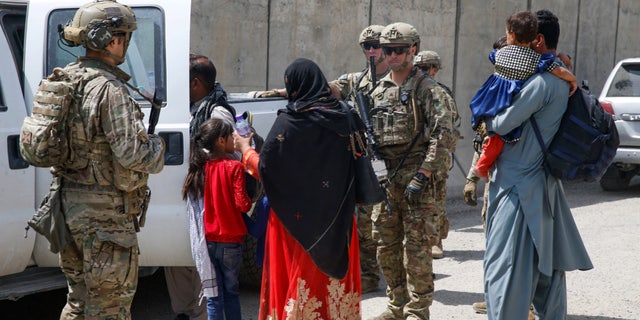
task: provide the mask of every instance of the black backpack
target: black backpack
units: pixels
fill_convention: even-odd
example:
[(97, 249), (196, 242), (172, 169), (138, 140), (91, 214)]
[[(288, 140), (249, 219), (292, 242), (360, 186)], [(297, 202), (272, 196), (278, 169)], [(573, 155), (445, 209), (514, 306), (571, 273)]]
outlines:
[(619, 144), (619, 138), (613, 117), (603, 109), (596, 97), (591, 94), (587, 86), (583, 83), (582, 87), (577, 90), (570, 98), (559, 128), (548, 149), (545, 148), (535, 119), (531, 117), (533, 129), (545, 155), (545, 165), (552, 175), (564, 181), (594, 181), (601, 177), (612, 162)]

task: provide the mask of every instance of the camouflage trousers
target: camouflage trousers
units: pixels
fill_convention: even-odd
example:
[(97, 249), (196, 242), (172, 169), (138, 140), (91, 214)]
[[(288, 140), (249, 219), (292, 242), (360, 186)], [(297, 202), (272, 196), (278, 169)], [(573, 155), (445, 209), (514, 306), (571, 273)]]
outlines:
[(433, 185), (427, 186), (418, 204), (414, 205), (409, 205), (403, 195), (406, 187), (405, 183), (397, 183), (387, 187), (387, 194), (391, 210), (391, 216), (387, 211), (385, 202), (375, 206), (372, 214), (373, 226), (373, 237), (377, 242), (377, 255), (380, 266), (387, 283), (386, 293), (389, 298), (388, 309), (398, 318), (429, 319), (429, 308), (433, 301), (434, 287), (434, 275), (432, 267), (432, 246), (438, 242), (437, 220), (439, 212), (435, 203)]
[(371, 215), (373, 206), (356, 206), (357, 216), (357, 222), (360, 250), (361, 279), (363, 288), (367, 284), (373, 286), (378, 286), (380, 278), (379, 272), (379, 268), (376, 256), (376, 243), (372, 237), (372, 224)]
[(59, 253), (60, 266), (67, 279), (68, 287), (67, 302), (60, 316), (61, 320), (79, 319), (114, 320), (131, 320), (130, 310), (132, 301), (136, 291), (138, 276), (138, 243), (133, 220), (134, 216), (124, 214), (122, 196), (117, 192), (103, 192), (99, 193), (84, 190), (62, 189), (62, 209), (74, 242)]
[(449, 229), (449, 220), (446, 214), (446, 194), (447, 192), (446, 179), (437, 179), (434, 183), (435, 194), (434, 198), (436, 207), (439, 213), (438, 214), (436, 225), (437, 225), (437, 229), (439, 240), (446, 239), (448, 235)]
[[(486, 231), (486, 216), (488, 208), (488, 199), (489, 193), (490, 183), (488, 180), (486, 183), (485, 181), (485, 186), (483, 196), (483, 205), (481, 213), (481, 217), (483, 225), (483, 231), (487, 232)], [(489, 174), (489, 181), (491, 176)]]

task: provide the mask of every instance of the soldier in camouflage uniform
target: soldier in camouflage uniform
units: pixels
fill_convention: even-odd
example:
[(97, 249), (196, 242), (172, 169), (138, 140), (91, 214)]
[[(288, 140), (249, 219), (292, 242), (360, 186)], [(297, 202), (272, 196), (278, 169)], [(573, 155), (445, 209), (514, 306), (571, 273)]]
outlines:
[(107, 0), (87, 4), (78, 9), (73, 20), (65, 28), (64, 37), (69, 45), (86, 47), (86, 55), (65, 67), (67, 74), (74, 75), (78, 85), (76, 95), (81, 104), (76, 104), (78, 117), (74, 121), (85, 130), (72, 130), (71, 144), (78, 158), (66, 165), (52, 168), (53, 174), (62, 176), (62, 210), (73, 240), (59, 255), (61, 268), (67, 278), (68, 288), (67, 302), (59, 319), (130, 319), (130, 308), (137, 286), (139, 252), (136, 233), (140, 226), (137, 215), (143, 215), (148, 199), (147, 179), (149, 174), (161, 172), (164, 164), (164, 143), (158, 135), (147, 135), (143, 121), (143, 112), (123, 84), (131, 77), (116, 66), (123, 63), (131, 34), (136, 28), (135, 15), (129, 7)]
[[(435, 176), (436, 194), (436, 204), (440, 212), (438, 219), (438, 227), (439, 239), (437, 244), (432, 247), (432, 255), (434, 259), (439, 259), (444, 257), (442, 239), (447, 239), (449, 228), (449, 220), (446, 214), (446, 199), (448, 171), (442, 171)], [(444, 108), (447, 108), (452, 115), (454, 125), (453, 129), (454, 134), (448, 146), (447, 159), (451, 167), (457, 141), (461, 137), (458, 129), (460, 120), (456, 104), (451, 90), (445, 85), (437, 81), (437, 86), (434, 91), (437, 94), (434, 96)], [(441, 61), (439, 55), (433, 51), (422, 51), (414, 57), (414, 65), (430, 76), (434, 80), (437, 73), (441, 68)]]
[[(363, 71), (345, 74), (330, 83), (336, 92), (340, 92), (340, 98), (346, 100), (350, 100), (356, 105), (356, 95), (358, 92), (369, 93), (373, 87), (369, 57), (373, 55), (375, 64), (376, 79), (380, 79), (389, 73), (389, 69), (380, 45), (379, 37), (384, 26), (378, 25), (370, 25), (361, 32), (359, 39), (359, 43), (367, 60), (367, 66)], [(359, 241), (360, 246), (361, 283), (362, 293), (377, 291), (379, 288), (380, 272), (376, 257), (376, 244), (372, 237), (372, 226), (371, 215), (373, 206), (356, 206)]]
[(374, 224), (373, 235), (378, 244), (378, 260), (387, 283), (388, 309), (374, 319), (429, 319), (429, 308), (433, 300), (434, 288), (431, 249), (438, 241), (437, 219), (439, 215), (435, 197), (435, 176), (449, 170), (448, 147), (453, 139), (453, 121), (451, 112), (435, 99), (437, 85), (434, 80), (413, 65), (413, 58), (419, 50), (420, 38), (415, 28), (405, 23), (393, 23), (383, 29), (380, 40), (391, 70), (389, 74), (380, 80), (380, 84), (372, 94), (374, 105), (372, 116), (377, 147), (376, 151), (384, 160), (388, 175), (386, 187), (388, 202), (374, 208), (372, 219)]

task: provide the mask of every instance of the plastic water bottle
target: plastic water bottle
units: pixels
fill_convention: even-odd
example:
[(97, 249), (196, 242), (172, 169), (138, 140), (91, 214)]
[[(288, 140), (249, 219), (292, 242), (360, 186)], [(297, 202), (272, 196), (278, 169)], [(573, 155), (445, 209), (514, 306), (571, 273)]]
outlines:
[(236, 118), (236, 130), (239, 135), (244, 137), (248, 137), (251, 133), (251, 129), (246, 119), (244, 119), (243, 115), (237, 115)]

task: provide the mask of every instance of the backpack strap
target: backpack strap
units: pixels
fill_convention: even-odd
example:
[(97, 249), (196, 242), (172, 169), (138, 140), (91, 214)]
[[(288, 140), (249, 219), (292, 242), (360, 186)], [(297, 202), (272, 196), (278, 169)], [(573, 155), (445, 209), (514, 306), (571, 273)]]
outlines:
[(359, 86), (363, 78), (366, 76), (367, 72), (369, 72), (369, 68), (366, 68), (362, 70), (360, 74), (356, 80), (354, 84), (354, 87), (352, 91), (358, 91), (357, 89)]
[(423, 110), (419, 110), (416, 104), (416, 94), (417, 90), (420, 86), (420, 85), (425, 79), (430, 78), (426, 73), (422, 73), (419, 78), (416, 82), (414, 87), (411, 93), (411, 102), (414, 113), (414, 126), (416, 135), (423, 132), (424, 127), (423, 125), (419, 130), (420, 122), (425, 119), (424, 115)]
[(547, 147), (545, 145), (540, 132), (539, 128), (535, 119), (533, 116), (530, 116), (530, 121), (538, 142), (544, 155), (543, 162), (543, 166), (546, 172), (549, 173), (550, 169), (548, 168), (546, 160), (549, 154)]

